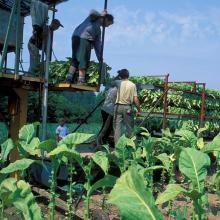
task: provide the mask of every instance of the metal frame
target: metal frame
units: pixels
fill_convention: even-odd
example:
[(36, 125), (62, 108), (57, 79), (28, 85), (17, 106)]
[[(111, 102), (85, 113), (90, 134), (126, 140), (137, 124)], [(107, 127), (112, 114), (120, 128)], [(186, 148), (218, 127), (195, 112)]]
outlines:
[[(102, 41), (100, 42), (102, 42), (101, 47), (101, 59), (99, 69), (99, 74), (98, 85), (99, 90), (102, 83), (103, 85), (104, 79), (105, 76), (102, 75), (104, 75), (103, 72), (103, 54), (104, 48), (105, 32), (105, 27), (103, 24), (102, 29), (102, 38), (101, 36)], [(108, 10), (107, 9), (108, 0), (105, 0), (104, 5), (104, 10)]]
[[(155, 115), (152, 117), (156, 117), (158, 116), (162, 117), (162, 127), (164, 130), (167, 126), (167, 118), (179, 119), (184, 118), (189, 118), (199, 120), (199, 122), (200, 128), (204, 127), (204, 122), (206, 119), (215, 120), (220, 120), (220, 117), (206, 117), (205, 114), (205, 97), (207, 96), (205, 93), (206, 88), (206, 84), (204, 83), (197, 83), (194, 81), (183, 81), (169, 82), (169, 74), (168, 74), (164, 76), (164, 84), (162, 85), (154, 85), (155, 88), (163, 89), (163, 93), (161, 97), (163, 97), (163, 112), (154, 112), (153, 109), (149, 112), (145, 112), (141, 115), (145, 116), (145, 119), (151, 117), (151, 115)], [(200, 114), (199, 116), (191, 114), (185, 114), (169, 113), (167, 110), (168, 106), (167, 97), (169, 90), (180, 91), (190, 94), (197, 95), (201, 96), (201, 102), (202, 100)], [(172, 87), (172, 85), (170, 88), (169, 84), (176, 84), (174, 83), (178, 83), (191, 84), (193, 87), (193, 91)], [(202, 86), (202, 90), (201, 93), (196, 91), (198, 86)], [(208, 97), (213, 98), (212, 95)], [(216, 98), (220, 99), (220, 97), (214, 97)], [(156, 77), (158, 76), (153, 76)]]
[[(0, 78), (2, 75), (2, 71), (5, 61), (7, 53), (8, 48), (8, 44), (10, 33), (11, 35), (12, 22), (15, 16), (16, 16), (17, 20), (15, 21), (17, 22), (16, 25), (17, 30), (21, 29), (20, 28), (20, 16), (21, 10), (20, 12), (21, 6), (20, 8), (21, 0), (15, 0), (13, 6), (11, 10), (10, 19), (9, 17), (9, 22), (6, 35), (3, 49), (2, 56), (0, 64)], [(19, 38), (17, 33), (16, 35), (16, 50), (15, 67), (15, 73), (17, 73), (18, 72), (19, 62), (20, 46), (18, 46), (19, 42)]]

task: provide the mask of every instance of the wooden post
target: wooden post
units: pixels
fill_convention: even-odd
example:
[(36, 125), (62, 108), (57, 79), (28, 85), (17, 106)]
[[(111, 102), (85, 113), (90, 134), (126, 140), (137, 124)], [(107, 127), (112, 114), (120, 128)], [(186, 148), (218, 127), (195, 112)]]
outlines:
[[(22, 126), (26, 124), (27, 116), (27, 99), (28, 91), (20, 88), (18, 89), (14, 89), (14, 94), (9, 96), (9, 100), (8, 104), (9, 110), (10, 119), (9, 126), (9, 136), (16, 144), (16, 142), (18, 139), (19, 130)], [(19, 159), (19, 155), (16, 147), (11, 153), (10, 156), (10, 162), (13, 162)], [(13, 177), (17, 179), (19, 178), (17, 173), (13, 173), (12, 176)]]
[(168, 82), (169, 74), (167, 74), (166, 76), (165, 74), (164, 85), (164, 93), (163, 108), (163, 122), (162, 127), (164, 130), (167, 126), (167, 112), (168, 108), (167, 110), (168, 106), (167, 96), (168, 94)]
[(202, 101), (201, 106), (200, 121), (200, 128), (203, 128), (204, 126), (205, 111), (205, 90), (206, 84), (204, 83), (202, 83), (202, 88), (201, 97)]

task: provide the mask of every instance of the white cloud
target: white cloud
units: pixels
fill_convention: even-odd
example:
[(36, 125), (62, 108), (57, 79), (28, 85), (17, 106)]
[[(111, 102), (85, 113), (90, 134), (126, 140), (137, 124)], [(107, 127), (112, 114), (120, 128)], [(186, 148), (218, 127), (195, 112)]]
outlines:
[(118, 43), (122, 45), (131, 45), (135, 43), (142, 43), (147, 40), (156, 43), (173, 42), (171, 41), (180, 42), (184, 42), (188, 40), (194, 40), (207, 39), (210, 37), (220, 37), (220, 9), (209, 9), (206, 11), (181, 12), (157, 11), (135, 10), (131, 10), (124, 6), (119, 6), (113, 9), (113, 13), (115, 17), (115, 23), (109, 32), (107, 36), (107, 41), (110, 43)]

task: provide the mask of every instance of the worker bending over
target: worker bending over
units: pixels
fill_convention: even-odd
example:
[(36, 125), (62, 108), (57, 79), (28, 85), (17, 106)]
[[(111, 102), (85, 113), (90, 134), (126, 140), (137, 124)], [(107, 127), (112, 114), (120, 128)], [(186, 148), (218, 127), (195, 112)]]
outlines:
[(139, 116), (141, 111), (140, 108), (139, 100), (137, 96), (137, 90), (136, 85), (132, 82), (128, 80), (129, 76), (129, 72), (127, 69), (123, 69), (118, 71), (119, 76), (122, 80), (116, 80), (115, 83), (117, 87), (117, 97), (115, 106), (114, 111), (114, 125), (115, 129), (114, 140), (116, 145), (118, 141), (121, 136), (121, 122), (123, 121), (126, 127), (127, 135), (128, 138), (132, 137), (132, 134), (134, 126), (134, 113), (132, 105), (135, 104), (137, 108), (137, 116)]
[(73, 80), (73, 76), (77, 69), (79, 72), (78, 84), (85, 84), (85, 77), (86, 71), (89, 65), (91, 53), (92, 48), (94, 47), (97, 58), (100, 63), (101, 61), (101, 26), (108, 27), (114, 23), (114, 19), (112, 15), (108, 14), (106, 10), (101, 14), (94, 10), (92, 10), (90, 14), (74, 31), (72, 38), (72, 64), (69, 69), (69, 72), (66, 77), (66, 80), (71, 83)]
[[(97, 140), (97, 147), (101, 146), (99, 145), (107, 144), (109, 139), (110, 134), (113, 133), (113, 124), (114, 108), (117, 96), (117, 88), (115, 84), (113, 82), (111, 86), (109, 89), (108, 89), (104, 103), (101, 108), (101, 112), (103, 123), (99, 134)], [(120, 77), (118, 76), (113, 80), (120, 80)]]

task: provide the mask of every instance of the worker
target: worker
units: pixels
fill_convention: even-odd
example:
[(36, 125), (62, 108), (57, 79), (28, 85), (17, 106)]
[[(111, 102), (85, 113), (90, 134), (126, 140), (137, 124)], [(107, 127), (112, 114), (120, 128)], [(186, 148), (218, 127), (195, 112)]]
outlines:
[[(100, 132), (97, 139), (97, 147), (103, 144), (106, 144), (110, 135), (113, 131), (113, 124), (114, 106), (116, 101), (117, 95), (117, 88), (113, 83), (107, 92), (105, 100), (103, 105), (101, 108), (101, 113), (103, 122), (102, 125)], [(119, 80), (120, 78), (118, 75), (115, 79), (115, 80)]]
[(139, 116), (141, 111), (140, 106), (139, 100), (137, 94), (137, 90), (136, 85), (132, 82), (128, 80), (129, 76), (129, 71), (126, 69), (122, 69), (118, 71), (119, 76), (122, 80), (117, 80), (116, 79), (115, 84), (117, 87), (117, 96), (114, 111), (114, 125), (115, 129), (114, 140), (116, 145), (118, 141), (121, 136), (121, 122), (124, 122), (126, 129), (127, 133), (127, 137), (132, 137), (132, 134), (134, 126), (134, 117), (133, 106), (131, 105), (135, 104), (137, 108), (137, 116)]
[(69, 69), (69, 72), (66, 77), (67, 82), (71, 83), (73, 81), (73, 77), (76, 71), (79, 70), (78, 84), (86, 84), (85, 77), (86, 71), (89, 65), (91, 53), (92, 48), (94, 47), (97, 58), (100, 63), (102, 59), (101, 54), (101, 26), (108, 27), (114, 23), (114, 17), (110, 14), (105, 11), (101, 14), (94, 10), (92, 10), (90, 14), (74, 31), (72, 37), (72, 63)]
[(67, 134), (68, 136), (68, 129), (65, 125), (65, 119), (61, 118), (59, 121), (59, 125), (56, 129), (56, 141), (58, 142), (63, 139)]
[(44, 27), (38, 27), (36, 31), (36, 29), (34, 29), (33, 34), (29, 40), (28, 44), (28, 48), (30, 56), (30, 64), (28, 72), (34, 74), (37, 70), (39, 68), (40, 60), (41, 57), (39, 52), (41, 50), (46, 53), (48, 37), (49, 35), (49, 31), (55, 31), (59, 29), (59, 27), (63, 27), (63, 26), (58, 19), (53, 19), (50, 25), (44, 25)]

